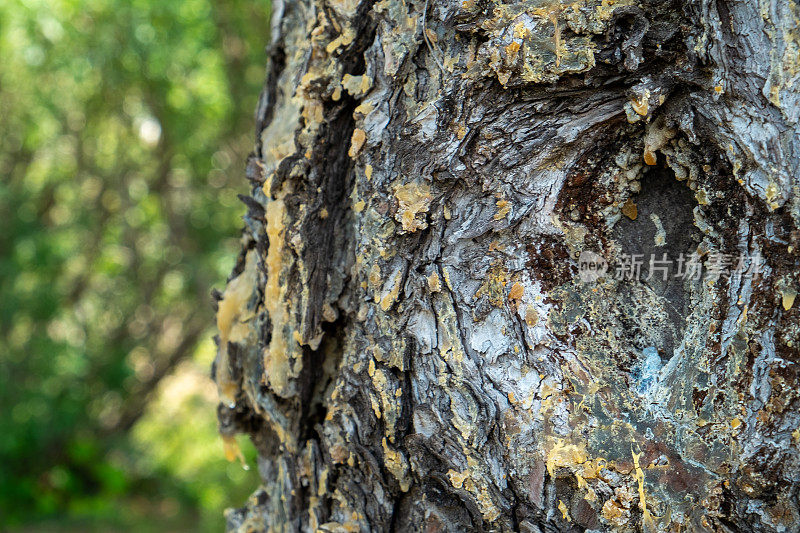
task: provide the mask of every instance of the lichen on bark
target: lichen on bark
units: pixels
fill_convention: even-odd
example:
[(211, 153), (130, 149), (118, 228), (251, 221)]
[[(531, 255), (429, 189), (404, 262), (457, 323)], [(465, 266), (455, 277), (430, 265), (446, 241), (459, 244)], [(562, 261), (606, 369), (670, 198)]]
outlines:
[[(793, 1), (500, 1), (301, 0), (275, 3), (268, 76), (256, 115), (257, 142), (246, 173), (251, 184), (240, 258), (218, 306), (219, 350), (214, 372), (223, 399), (218, 410), (222, 436), (246, 432), (256, 444), (262, 485), (244, 506), (227, 513), (229, 530), (324, 531), (797, 531), (800, 520), (800, 400), (798, 386), (800, 323), (794, 298), (800, 287), (800, 131), (798, 127), (798, 10)], [(744, 257), (746, 269), (763, 257), (760, 275), (691, 279), (600, 276), (587, 282), (577, 269), (582, 252), (614, 265), (627, 254), (696, 256), (708, 272), (713, 257)]]

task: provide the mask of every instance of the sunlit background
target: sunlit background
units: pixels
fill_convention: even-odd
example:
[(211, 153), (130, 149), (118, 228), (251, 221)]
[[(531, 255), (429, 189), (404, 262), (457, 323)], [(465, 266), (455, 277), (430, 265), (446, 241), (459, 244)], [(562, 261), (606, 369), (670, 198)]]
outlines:
[[(253, 144), (253, 112), (263, 80), (270, 5), (263, 0), (0, 0), (0, 531), (220, 531), (224, 507), (240, 505), (257, 484), (256, 473), (225, 461), (215, 419), (216, 392), (208, 377), (214, 353), (210, 288), (222, 288), (235, 258), (242, 211), (235, 195), (245, 191), (244, 162)], [(240, 441), (252, 466), (253, 449)]]

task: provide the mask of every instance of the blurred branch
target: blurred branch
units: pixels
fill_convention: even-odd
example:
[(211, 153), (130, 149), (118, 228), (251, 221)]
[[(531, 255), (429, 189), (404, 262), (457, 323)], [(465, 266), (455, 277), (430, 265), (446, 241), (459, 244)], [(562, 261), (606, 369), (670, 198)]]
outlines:
[(200, 336), (208, 328), (204, 320), (194, 324), (190, 331), (184, 336), (178, 347), (174, 350), (164, 359), (155, 358), (154, 362), (157, 366), (151, 376), (130, 392), (128, 399), (125, 403), (119, 417), (118, 421), (104, 433), (111, 434), (128, 431), (145, 412), (145, 408), (162, 379), (168, 375), (180, 362), (189, 356), (195, 347)]

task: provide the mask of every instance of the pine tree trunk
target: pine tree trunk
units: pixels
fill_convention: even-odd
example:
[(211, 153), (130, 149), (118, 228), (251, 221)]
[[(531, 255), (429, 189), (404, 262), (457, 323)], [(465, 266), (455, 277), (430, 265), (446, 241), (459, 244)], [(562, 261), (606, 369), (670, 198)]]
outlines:
[(800, 436), (798, 254), (800, 247), (799, 133), (800, 11), (793, 0), (602, 1), (400, 0), (275, 0), (268, 78), (257, 112), (257, 146), (247, 168), (252, 188), (239, 262), (218, 304), (219, 350), (214, 373), (221, 394), (220, 429), (227, 443), (236, 432), (248, 433), (258, 449), (262, 485), (243, 508), (227, 513), (228, 529), (290, 531), (800, 531)]

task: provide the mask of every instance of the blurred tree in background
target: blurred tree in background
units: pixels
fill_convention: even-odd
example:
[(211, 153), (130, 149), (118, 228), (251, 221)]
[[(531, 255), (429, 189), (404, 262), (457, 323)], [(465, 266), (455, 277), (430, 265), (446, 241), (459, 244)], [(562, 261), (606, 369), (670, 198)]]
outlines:
[(263, 79), (269, 7), (265, 1), (221, 0), (0, 0), (0, 461), (0, 527), (28, 527), (45, 519), (57, 527), (162, 529), (170, 519), (173, 528), (214, 529), (222, 524), (221, 508), (239, 503), (256, 483), (254, 475), (224, 461), (220, 442), (213, 438), (215, 393), (206, 376), (213, 353), (209, 289), (222, 284), (233, 263), (241, 214), (235, 192), (244, 192), (243, 164), (253, 144), (252, 114)]

